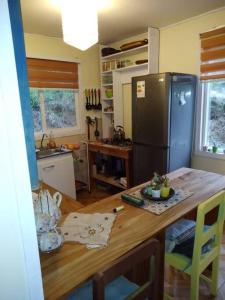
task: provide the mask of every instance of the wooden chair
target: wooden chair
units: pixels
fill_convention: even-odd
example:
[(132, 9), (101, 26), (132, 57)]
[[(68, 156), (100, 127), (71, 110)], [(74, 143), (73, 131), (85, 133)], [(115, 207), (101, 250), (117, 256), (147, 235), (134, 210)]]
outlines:
[[(223, 231), (224, 220), (225, 216), (225, 192), (221, 191), (204, 202), (198, 206), (193, 250), (192, 259), (184, 255), (176, 253), (165, 253), (165, 263), (166, 263), (175, 268), (186, 273), (191, 276), (191, 293), (190, 300), (197, 300), (199, 297), (199, 276), (205, 280), (210, 284), (211, 290), (211, 294), (217, 295), (218, 275), (220, 248)], [(216, 222), (212, 225), (205, 231), (205, 216), (216, 207), (218, 207), (218, 213)], [(211, 279), (201, 273), (212, 263), (212, 272)], [(206, 253), (202, 254), (202, 247), (210, 240), (212, 241), (210, 247)], [(165, 294), (165, 299), (173, 299), (170, 295)]]
[[(157, 300), (157, 296), (159, 283), (160, 261), (159, 262), (160, 248), (159, 240), (151, 239), (138, 246), (118, 259), (111, 265), (94, 276), (93, 281), (88, 282), (79, 288), (66, 299), (71, 300), (105, 300), (119, 300), (126, 299), (139, 300), (146, 299)], [(123, 276), (122, 275), (133, 269), (133, 268), (146, 260), (149, 262), (148, 277), (146, 282), (140, 286), (132, 282)]]

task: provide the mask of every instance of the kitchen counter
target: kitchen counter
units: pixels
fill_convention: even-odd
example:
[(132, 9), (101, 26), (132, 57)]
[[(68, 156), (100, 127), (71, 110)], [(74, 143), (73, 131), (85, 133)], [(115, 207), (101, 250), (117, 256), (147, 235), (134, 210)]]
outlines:
[(132, 146), (121, 146), (117, 145), (107, 144), (100, 142), (96, 141), (92, 141), (88, 143), (89, 150), (93, 151), (94, 152), (99, 152), (103, 154), (109, 155), (126, 159), (130, 158), (130, 157), (132, 153)]
[[(103, 142), (94, 141), (90, 141), (88, 144), (89, 159), (90, 179), (91, 184), (92, 186), (95, 179), (99, 180), (118, 187), (124, 189), (132, 187), (132, 146), (122, 146), (107, 144), (101, 143)], [(125, 167), (127, 182), (127, 187), (125, 187), (119, 183), (119, 182), (114, 179), (114, 176), (107, 176), (103, 174), (98, 174), (100, 173), (94, 174), (93, 171), (93, 166), (95, 162), (96, 153), (100, 153), (106, 155), (117, 157), (125, 160)]]
[(54, 156), (63, 155), (70, 153), (72, 153), (72, 150), (57, 148), (53, 149), (47, 149), (36, 151), (36, 157), (37, 159), (41, 159), (50, 157)]

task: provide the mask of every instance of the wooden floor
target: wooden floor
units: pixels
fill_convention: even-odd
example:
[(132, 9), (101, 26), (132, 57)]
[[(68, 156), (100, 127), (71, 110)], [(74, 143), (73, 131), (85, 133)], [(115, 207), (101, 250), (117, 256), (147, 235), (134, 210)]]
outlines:
[[(189, 299), (190, 293), (190, 277), (182, 272), (177, 271), (167, 266), (166, 265), (165, 274), (165, 291), (170, 295), (174, 297), (174, 299), (181, 300)], [(218, 293), (217, 297), (210, 296), (209, 285), (202, 280), (200, 282), (200, 288), (199, 299), (202, 300), (216, 299), (217, 300), (225, 300), (225, 234), (224, 232), (223, 242), (221, 248), (221, 254), (220, 265), (219, 278)]]
[(90, 193), (88, 191), (84, 190), (78, 191), (77, 194), (77, 199), (80, 203), (84, 205), (88, 205), (93, 203), (101, 199), (103, 199), (112, 195), (116, 193), (116, 191), (112, 190), (107, 190), (96, 188), (94, 189), (92, 189)]
[[(175, 270), (167, 266), (165, 268), (165, 291), (167, 292), (177, 300), (187, 300), (191, 298), (189, 298), (190, 292), (190, 280), (189, 276), (181, 272)], [(219, 278), (219, 286), (218, 293), (217, 297), (210, 296), (209, 286), (203, 281), (200, 282), (200, 294), (199, 300), (207, 300), (211, 299), (220, 300), (225, 300), (225, 232), (221, 249), (220, 269)], [(87, 205), (109, 196), (115, 193), (117, 191), (109, 191), (95, 188), (90, 193), (87, 191), (79, 191), (77, 194), (77, 200), (84, 205)]]

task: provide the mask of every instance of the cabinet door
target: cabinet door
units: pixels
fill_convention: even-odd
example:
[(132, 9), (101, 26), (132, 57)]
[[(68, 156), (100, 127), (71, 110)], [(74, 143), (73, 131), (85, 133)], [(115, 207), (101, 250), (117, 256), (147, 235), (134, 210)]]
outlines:
[(70, 196), (76, 200), (75, 181), (73, 161), (73, 158), (71, 154), (63, 154), (65, 155), (55, 156), (50, 158), (46, 158), (38, 160), (38, 169), (39, 179), (43, 180), (44, 182), (58, 190)]

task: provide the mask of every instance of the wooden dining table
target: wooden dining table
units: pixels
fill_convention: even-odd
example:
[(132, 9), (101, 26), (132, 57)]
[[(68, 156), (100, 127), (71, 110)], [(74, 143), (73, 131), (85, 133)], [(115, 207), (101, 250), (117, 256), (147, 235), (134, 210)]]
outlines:
[[(141, 208), (136, 207), (123, 202), (121, 198), (121, 193), (109, 197), (77, 210), (79, 213), (108, 213), (113, 211), (114, 208), (124, 204), (124, 209), (118, 213), (112, 229), (107, 247), (100, 249), (88, 249), (83, 245), (76, 243), (64, 243), (62, 247), (55, 252), (41, 255), (41, 266), (45, 299), (62, 299), (70, 293), (77, 287), (90, 278), (97, 272), (111, 263), (116, 259), (145, 241), (153, 237), (159, 238), (161, 245), (161, 257), (162, 271), (164, 268), (164, 261), (165, 229), (180, 218), (194, 211), (200, 203), (204, 201), (219, 191), (225, 188), (225, 176), (219, 174), (198, 170), (186, 168), (182, 168), (168, 174), (172, 186), (175, 190), (179, 188), (192, 192), (192, 195), (159, 215), (154, 214)], [(163, 299), (164, 271), (161, 272), (159, 294), (158, 299)], [(125, 192), (127, 193), (132, 192), (143, 187), (149, 183), (144, 183)]]

